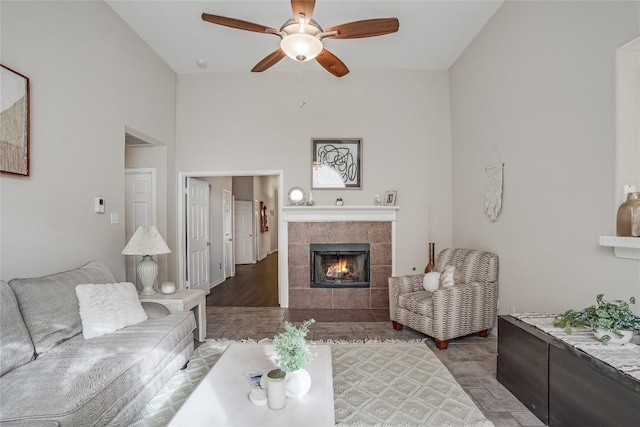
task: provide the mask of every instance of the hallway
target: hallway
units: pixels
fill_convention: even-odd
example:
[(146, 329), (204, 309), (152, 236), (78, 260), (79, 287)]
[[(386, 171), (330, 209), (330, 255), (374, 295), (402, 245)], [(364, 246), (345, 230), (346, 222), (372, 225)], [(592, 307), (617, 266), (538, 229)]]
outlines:
[(278, 252), (276, 251), (255, 264), (236, 265), (236, 275), (228, 279), (224, 282), (211, 289), (206, 301), (208, 307), (216, 306), (233, 307), (278, 307)]

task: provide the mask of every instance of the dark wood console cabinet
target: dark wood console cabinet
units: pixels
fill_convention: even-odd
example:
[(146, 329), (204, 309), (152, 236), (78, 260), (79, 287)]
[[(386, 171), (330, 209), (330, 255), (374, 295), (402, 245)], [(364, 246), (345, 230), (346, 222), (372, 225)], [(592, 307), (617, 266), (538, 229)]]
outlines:
[(534, 327), (511, 316), (499, 316), (498, 327), (497, 379), (544, 423), (550, 426), (610, 426), (615, 427), (640, 426), (640, 381), (614, 368), (608, 364)]

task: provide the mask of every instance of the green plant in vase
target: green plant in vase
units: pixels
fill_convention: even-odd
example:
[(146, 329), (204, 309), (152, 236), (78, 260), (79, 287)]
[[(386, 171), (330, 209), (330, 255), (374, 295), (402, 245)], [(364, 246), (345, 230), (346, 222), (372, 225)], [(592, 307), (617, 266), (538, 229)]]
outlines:
[(290, 398), (297, 398), (305, 395), (309, 390), (311, 386), (311, 378), (309, 373), (304, 369), (312, 359), (311, 346), (306, 337), (310, 326), (316, 321), (313, 319), (305, 320), (298, 328), (289, 322), (285, 322), (285, 331), (278, 334), (274, 337), (274, 343), (276, 354), (276, 361), (281, 369), (286, 373), (286, 395)]
[[(608, 301), (603, 299), (604, 294), (599, 294), (596, 299), (598, 303), (579, 311), (571, 309), (567, 311), (562, 315), (555, 318), (553, 322), (554, 326), (564, 328), (566, 333), (572, 334), (572, 327), (590, 327), (599, 338), (599, 340), (605, 343), (611, 341), (611, 333), (621, 339), (624, 335), (623, 331), (630, 331), (640, 333), (640, 316), (633, 314), (628, 303), (635, 304), (635, 298), (631, 297), (628, 302), (621, 300)], [(599, 330), (604, 331), (599, 333)]]
[(312, 356), (311, 351), (311, 346), (306, 339), (310, 326), (315, 322), (314, 318), (304, 321), (298, 328), (289, 322), (285, 322), (285, 331), (278, 334), (274, 337), (274, 343), (277, 356), (277, 361), (281, 369), (286, 372), (292, 372), (305, 367), (310, 361)]

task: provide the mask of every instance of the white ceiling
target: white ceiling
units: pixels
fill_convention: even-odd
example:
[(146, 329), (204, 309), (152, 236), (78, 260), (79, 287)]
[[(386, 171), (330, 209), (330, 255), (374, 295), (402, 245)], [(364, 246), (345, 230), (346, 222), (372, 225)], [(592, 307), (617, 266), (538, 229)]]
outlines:
[[(440, 1), (422, 0), (373, 0), (317, 0), (312, 18), (324, 28), (362, 19), (397, 17), (400, 23), (399, 32), (389, 35), (369, 38), (345, 40), (324, 40), (325, 47), (341, 59), (351, 70), (374, 69), (448, 69), (501, 5), (503, 0)], [(286, 20), (293, 17), (289, 0), (237, 0), (233, 1), (211, 0), (181, 1), (175, 0), (107, 0), (107, 2), (138, 35), (177, 73), (218, 72), (249, 72), (256, 63), (279, 47), (279, 37), (272, 35), (245, 31), (216, 25), (201, 20), (202, 12), (235, 18), (279, 29)], [(283, 70), (300, 70), (301, 65), (287, 57), (265, 72)], [(314, 60), (302, 64), (303, 69), (323, 69)], [(203, 58), (207, 63), (206, 69), (199, 68), (195, 62)]]

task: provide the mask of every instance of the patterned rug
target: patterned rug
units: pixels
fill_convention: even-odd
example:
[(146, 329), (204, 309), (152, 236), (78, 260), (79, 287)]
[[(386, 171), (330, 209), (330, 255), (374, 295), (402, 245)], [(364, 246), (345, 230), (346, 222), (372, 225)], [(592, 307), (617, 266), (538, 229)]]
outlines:
[[(494, 426), (485, 417), (441, 362), (423, 342), (394, 341), (390, 342), (367, 341), (363, 342), (321, 342), (331, 346), (333, 370), (335, 419), (338, 426)], [(182, 404), (227, 348), (229, 341), (208, 341), (196, 349), (187, 369), (176, 374), (142, 411), (130, 427), (149, 427), (166, 426)]]

